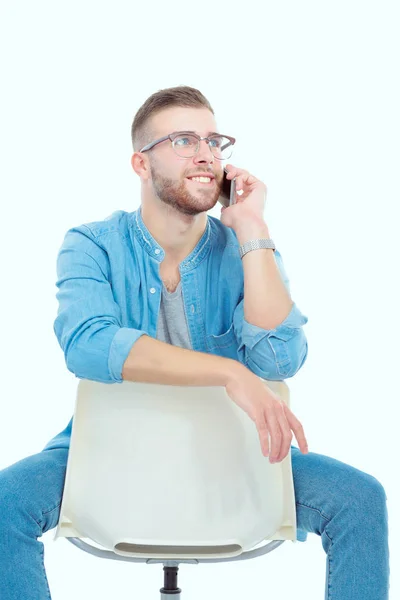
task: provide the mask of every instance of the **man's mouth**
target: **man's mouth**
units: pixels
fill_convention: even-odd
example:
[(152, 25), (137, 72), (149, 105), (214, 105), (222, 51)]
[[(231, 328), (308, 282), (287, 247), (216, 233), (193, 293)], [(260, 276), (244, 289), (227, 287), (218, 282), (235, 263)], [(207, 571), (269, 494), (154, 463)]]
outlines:
[(201, 176), (193, 176), (186, 179), (190, 179), (188, 180), (205, 185), (211, 185), (214, 183), (215, 179), (211, 177)]

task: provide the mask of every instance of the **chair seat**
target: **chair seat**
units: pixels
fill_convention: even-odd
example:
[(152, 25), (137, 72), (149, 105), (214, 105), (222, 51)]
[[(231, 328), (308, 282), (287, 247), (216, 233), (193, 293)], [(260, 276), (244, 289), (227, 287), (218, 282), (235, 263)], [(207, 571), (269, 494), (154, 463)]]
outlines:
[[(281, 463), (270, 464), (268, 458), (263, 456), (256, 426), (247, 414), (231, 400), (223, 386), (172, 386), (124, 381), (120, 384), (106, 384), (82, 379), (78, 385), (67, 468), (60, 517), (54, 538), (69, 537), (87, 539), (122, 556), (165, 559), (206, 558), (236, 556), (265, 540), (296, 540), (296, 512), (290, 453)], [(262, 381), (289, 404), (289, 390), (284, 381)]]

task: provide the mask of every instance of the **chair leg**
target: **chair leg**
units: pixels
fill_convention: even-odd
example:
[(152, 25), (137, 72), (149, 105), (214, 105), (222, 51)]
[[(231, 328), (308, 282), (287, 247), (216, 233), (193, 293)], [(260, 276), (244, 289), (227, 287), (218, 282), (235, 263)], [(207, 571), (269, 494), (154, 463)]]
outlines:
[(161, 596), (161, 600), (180, 600), (181, 596), (181, 589), (177, 587), (177, 578), (179, 567), (177, 566), (164, 566), (164, 587), (160, 589)]

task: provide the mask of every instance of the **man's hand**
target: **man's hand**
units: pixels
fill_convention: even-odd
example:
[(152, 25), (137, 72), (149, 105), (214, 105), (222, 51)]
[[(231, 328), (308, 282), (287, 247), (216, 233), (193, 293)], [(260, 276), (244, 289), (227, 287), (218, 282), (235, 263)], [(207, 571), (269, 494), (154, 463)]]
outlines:
[(252, 175), (247, 170), (237, 168), (230, 164), (226, 165), (227, 175), (227, 179), (231, 180), (236, 177), (236, 191), (242, 191), (241, 195), (236, 194), (236, 204), (229, 207), (223, 207), (221, 211), (221, 221), (224, 225), (232, 228), (236, 231), (242, 223), (253, 223), (256, 225), (263, 222), (264, 218), (263, 214), (266, 203), (267, 188), (265, 184)]
[[(268, 456), (271, 463), (280, 462), (289, 454), (293, 431), (299, 444), (300, 451), (304, 454), (308, 453), (308, 446), (302, 425), (283, 400), (268, 387), (258, 376), (247, 370), (239, 369), (225, 387), (228, 396), (241, 408), (247, 413), (254, 422), (258, 431), (262, 451), (264, 456)], [(269, 446), (269, 436), (271, 441)]]

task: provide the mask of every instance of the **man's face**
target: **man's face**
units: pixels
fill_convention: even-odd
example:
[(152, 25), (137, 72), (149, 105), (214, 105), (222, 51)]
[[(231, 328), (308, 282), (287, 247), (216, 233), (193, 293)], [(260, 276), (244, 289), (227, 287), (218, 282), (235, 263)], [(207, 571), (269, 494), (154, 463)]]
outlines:
[[(212, 209), (218, 201), (220, 193), (223, 175), (223, 162), (214, 157), (206, 141), (201, 141), (198, 154), (190, 158), (181, 158), (175, 152), (169, 139), (155, 146), (148, 153), (153, 187), (155, 195), (163, 202), (183, 214), (192, 216)], [(177, 131), (193, 131), (202, 137), (218, 130), (213, 114), (206, 108), (173, 107), (164, 110), (153, 117), (150, 123), (154, 136), (154, 140)], [(211, 179), (210, 183), (203, 183), (190, 178), (198, 174), (210, 175)]]

